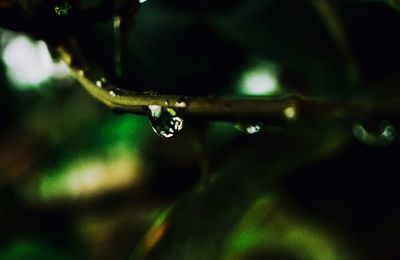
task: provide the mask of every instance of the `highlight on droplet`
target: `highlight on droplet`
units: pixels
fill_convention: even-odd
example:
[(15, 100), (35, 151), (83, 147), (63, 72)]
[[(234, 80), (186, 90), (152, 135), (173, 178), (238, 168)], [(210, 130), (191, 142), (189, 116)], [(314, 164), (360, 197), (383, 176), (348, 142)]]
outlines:
[(239, 130), (239, 131), (244, 133), (247, 134), (252, 135), (258, 133), (262, 130), (263, 126), (264, 125), (260, 122), (256, 122), (258, 123), (238, 123), (234, 124), (235, 129)]
[(171, 138), (177, 135), (183, 128), (183, 118), (177, 115), (177, 111), (172, 108), (167, 107), (167, 108), (156, 105), (149, 105), (148, 108), (148, 115), (150, 123), (154, 132), (159, 136), (165, 138)]

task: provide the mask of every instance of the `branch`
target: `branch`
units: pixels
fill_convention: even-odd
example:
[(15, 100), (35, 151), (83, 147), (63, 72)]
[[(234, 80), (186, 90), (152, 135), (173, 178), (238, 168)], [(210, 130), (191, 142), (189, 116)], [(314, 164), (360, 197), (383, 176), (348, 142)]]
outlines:
[(153, 92), (134, 92), (121, 89), (107, 83), (105, 78), (100, 76), (93, 77), (84, 65), (79, 66), (72, 62), (71, 54), (63, 48), (57, 48), (64, 61), (70, 68), (72, 74), (76, 79), (94, 98), (116, 111), (144, 115), (148, 115), (149, 111), (148, 106), (155, 105), (163, 107), (174, 108), (180, 116), (202, 118), (210, 120), (218, 120), (242, 122), (290, 122), (300, 120), (316, 120), (339, 119), (359, 120), (366, 117), (400, 115), (400, 99), (396, 98), (391, 100), (378, 101), (370, 100), (329, 100), (321, 98), (293, 95), (278, 97), (265, 97), (261, 98), (249, 97), (240, 98), (218, 97), (194, 97), (171, 95), (159, 95)]

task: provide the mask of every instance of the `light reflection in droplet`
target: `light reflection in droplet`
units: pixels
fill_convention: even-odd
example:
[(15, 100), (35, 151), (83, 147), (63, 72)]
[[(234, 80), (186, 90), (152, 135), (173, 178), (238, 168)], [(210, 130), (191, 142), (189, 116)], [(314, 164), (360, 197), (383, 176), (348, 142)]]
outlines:
[(110, 96), (112, 97), (116, 97), (117, 95), (114, 91), (110, 90), (109, 93)]
[(162, 112), (162, 107), (157, 105), (151, 105), (148, 107), (151, 112), (151, 116), (154, 117), (158, 118), (158, 116), (159, 118)]
[(258, 133), (262, 130), (263, 126), (263, 124), (261, 123), (236, 123), (234, 126), (236, 129), (246, 134), (252, 135)]
[(102, 87), (102, 82), (99, 80), (96, 81), (96, 86), (100, 88)]
[(175, 104), (176, 107), (185, 108), (187, 107), (187, 103), (183, 101), (177, 101)]
[(161, 137), (166, 138), (170, 138), (176, 136), (183, 128), (183, 118), (178, 116), (176, 111), (172, 108), (168, 108), (162, 107), (158, 105), (148, 105), (149, 113), (149, 120), (153, 129), (155, 133)]

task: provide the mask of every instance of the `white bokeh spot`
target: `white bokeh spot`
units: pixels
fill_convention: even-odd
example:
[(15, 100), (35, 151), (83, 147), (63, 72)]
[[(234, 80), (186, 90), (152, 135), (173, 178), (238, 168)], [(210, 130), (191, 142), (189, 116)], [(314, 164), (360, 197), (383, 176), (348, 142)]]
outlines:
[(63, 63), (57, 63), (53, 62), (46, 44), (42, 41), (34, 41), (24, 35), (18, 35), (8, 41), (4, 48), (2, 57), (6, 66), (6, 71), (8, 79), (19, 89), (23, 89), (36, 88), (40, 84), (52, 77), (57, 78), (65, 77), (69, 74), (66, 65)]

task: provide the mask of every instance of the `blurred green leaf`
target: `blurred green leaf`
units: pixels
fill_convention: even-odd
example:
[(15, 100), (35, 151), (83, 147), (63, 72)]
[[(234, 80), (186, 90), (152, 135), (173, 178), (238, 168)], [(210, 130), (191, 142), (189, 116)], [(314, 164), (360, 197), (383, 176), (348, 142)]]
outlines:
[[(167, 229), (166, 233), (149, 253), (146, 259), (219, 259), (222, 255), (221, 248), (225, 247), (234, 227), (238, 224), (246, 210), (265, 193), (276, 189), (280, 179), (300, 166), (312, 163), (335, 151), (341, 144), (345, 137), (340, 129), (330, 130), (324, 128), (317, 132), (313, 132), (313, 140), (302, 141), (292, 135), (284, 136), (272, 132), (254, 139), (249, 137), (237, 140), (237, 145), (225, 150), (224, 162), (213, 175), (211, 183), (189, 194), (175, 206), (166, 221)], [(289, 157), (290, 163), (286, 163)]]

